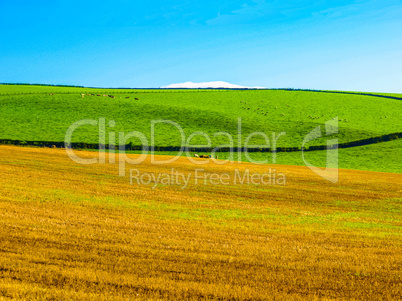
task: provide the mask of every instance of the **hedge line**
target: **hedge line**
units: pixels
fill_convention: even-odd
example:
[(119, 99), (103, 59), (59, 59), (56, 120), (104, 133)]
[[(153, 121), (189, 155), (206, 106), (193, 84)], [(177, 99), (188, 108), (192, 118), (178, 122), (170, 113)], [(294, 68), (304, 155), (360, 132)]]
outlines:
[[(20, 140), (0, 139), (0, 144), (5, 145), (31, 146), (61, 148), (84, 149), (107, 149), (112, 148), (124, 150), (147, 150), (174, 152), (184, 150), (182, 151), (199, 152), (212, 152), (215, 148), (204, 147), (170, 146), (149, 146), (135, 145), (132, 143), (119, 147), (119, 145), (111, 146), (107, 144), (103, 145), (82, 142), (66, 144), (65, 142), (45, 141), (32, 141)], [(355, 141), (332, 145), (311, 146), (303, 149), (305, 151), (313, 151), (339, 148), (340, 149), (367, 145), (390, 141), (402, 138), (402, 132), (399, 132)], [(215, 151), (220, 152), (273, 152), (272, 148), (253, 148), (237, 147), (229, 148), (220, 148)], [(277, 147), (275, 152), (299, 152), (303, 150), (298, 147)]]

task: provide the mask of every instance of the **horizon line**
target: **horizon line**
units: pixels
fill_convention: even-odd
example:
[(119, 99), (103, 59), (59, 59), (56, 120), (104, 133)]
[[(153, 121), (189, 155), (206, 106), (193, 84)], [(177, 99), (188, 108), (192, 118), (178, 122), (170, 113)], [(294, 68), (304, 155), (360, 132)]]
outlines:
[[(111, 87), (99, 87), (79, 86), (75, 85), (55, 84), (41, 84), (37, 83), (33, 84), (29, 83), (0, 83), (0, 85), (9, 85), (24, 86), (22, 85), (31, 86), (37, 86), (60, 87), (80, 88), (95, 89), (100, 89), (133, 90), (166, 90), (170, 91), (175, 90), (257, 90), (255, 91), (263, 90), (261, 91), (268, 90), (297, 91), (312, 92), (331, 93), (348, 94), (368, 96), (372, 96), (402, 100), (402, 97), (396, 97), (384, 95), (380, 95), (383, 94), (402, 94), (397, 92), (381, 92), (359, 91), (331, 90), (319, 89), (297, 88), (254, 88), (250, 87), (240, 88), (160, 88), (162, 87), (154, 88), (143, 88)], [(382, 93), (380, 94), (375, 94), (377, 93)]]
[[(312, 91), (326, 91), (349, 92), (357, 92), (355, 93), (368, 92), (366, 91), (356, 91), (334, 90), (321, 89), (299, 88), (295, 88), (285, 87), (277, 88), (273, 87), (269, 88), (268, 87), (260, 88), (249, 87), (235, 88), (216, 87), (198, 88), (194, 88), (180, 87), (176, 88), (156, 87), (109, 87), (91, 86), (87, 86), (68, 84), (55, 84), (33, 83), (1, 83), (0, 81), (0, 85), (15, 85), (38, 86), (61, 87), (81, 88), (96, 89), (119, 89), (124, 90), (122, 89), (133, 90), (289, 90)], [(377, 93), (382, 93), (381, 91)]]

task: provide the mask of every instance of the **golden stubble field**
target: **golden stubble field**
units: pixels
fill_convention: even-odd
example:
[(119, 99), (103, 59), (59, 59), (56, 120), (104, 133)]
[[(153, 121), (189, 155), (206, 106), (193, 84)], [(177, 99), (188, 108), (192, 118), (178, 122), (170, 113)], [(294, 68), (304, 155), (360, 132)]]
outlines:
[[(320, 178), (304, 167), (251, 165), (246, 163), (217, 165), (213, 162), (199, 167), (184, 158), (170, 164), (155, 166), (146, 161), (140, 165), (127, 167), (127, 177), (119, 177), (117, 164), (79, 165), (68, 158), (64, 150), (0, 146), (0, 299), (39, 300), (206, 300), (210, 299), (225, 300), (398, 300), (402, 294), (401, 174), (340, 170), (340, 182), (334, 185)], [(180, 185), (140, 185), (135, 181), (130, 185), (129, 168), (136, 168), (142, 173), (169, 173), (173, 169), (184, 174), (192, 174), (196, 168), (203, 168), (207, 173), (235, 175), (235, 169), (263, 174), (271, 167), (286, 175), (286, 185), (249, 185), (243, 184), (213, 185), (192, 179), (184, 190)], [(94, 157), (94, 152), (78, 152), (80, 156)]]

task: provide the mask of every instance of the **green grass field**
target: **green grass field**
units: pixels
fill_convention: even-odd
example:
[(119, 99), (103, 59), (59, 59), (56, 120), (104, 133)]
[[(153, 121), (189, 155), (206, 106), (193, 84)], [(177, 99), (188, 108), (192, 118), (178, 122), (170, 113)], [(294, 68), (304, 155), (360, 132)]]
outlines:
[[(184, 131), (187, 139), (193, 132), (204, 132), (210, 135), (212, 146), (230, 144), (228, 137), (221, 135), (214, 137), (215, 133), (221, 132), (232, 135), (235, 147), (238, 143), (238, 117), (242, 120), (242, 139), (243, 146), (248, 134), (255, 132), (265, 132), (272, 143), (272, 133), (286, 132), (277, 141), (277, 147), (301, 147), (303, 139), (310, 131), (318, 126), (324, 127), (325, 122), (339, 116), (339, 143), (348, 142), (402, 131), (402, 123), (400, 119), (401, 100), (351, 94), (325, 93), (309, 91), (267, 90), (153, 90), (99, 89), (66, 87), (9, 85), (0, 85), (0, 139), (46, 141), (62, 142), (69, 126), (79, 120), (105, 118), (106, 122), (115, 120), (115, 127), (106, 126), (106, 139), (111, 132), (118, 136), (119, 132), (139, 131), (145, 135), (150, 144), (151, 140), (151, 120), (170, 120), (176, 122)], [(369, 145), (361, 147), (340, 150), (340, 168), (346, 168), (379, 171), (402, 172), (399, 157), (401, 150), (401, 141), (392, 141), (378, 145)], [(157, 124), (154, 137), (156, 146), (181, 146), (180, 133), (173, 125)], [(99, 139), (99, 127), (86, 125), (79, 128), (74, 132), (73, 142), (97, 143)], [(304, 165), (300, 152), (294, 153), (278, 153), (276, 163), (288, 165)], [(318, 166), (325, 166), (325, 151), (306, 152), (309, 162)], [(272, 154), (262, 153), (251, 153), (251, 158), (258, 160), (268, 159), (272, 163)], [(206, 138), (196, 135), (190, 142), (191, 145), (206, 145)], [(259, 136), (255, 136), (249, 140), (249, 145), (259, 144), (266, 145), (265, 141)], [(326, 144), (326, 137), (312, 140), (307, 146)], [(86, 94), (114, 95), (116, 98), (100, 96), (90, 96)], [(140, 141), (133, 138), (126, 140), (140, 146)], [(381, 94), (401, 98), (401, 94)], [(161, 152), (161, 154), (176, 155), (172, 152)], [(221, 159), (226, 158), (229, 154), (221, 154)], [(241, 161), (248, 161), (243, 154)]]
[[(213, 146), (229, 143), (228, 137), (223, 136), (213, 137), (213, 133), (224, 132), (232, 135), (237, 143), (237, 121), (239, 116), (242, 120), (243, 142), (250, 133), (258, 131), (266, 133), (271, 140), (273, 133), (286, 132), (286, 136), (279, 137), (278, 146), (287, 147), (300, 147), (304, 136), (317, 126), (323, 124), (334, 117), (339, 117), (339, 142), (348, 142), (402, 131), (402, 125), (399, 114), (401, 106), (400, 100), (366, 96), (300, 91), (266, 90), (235, 90), (113, 90), (63, 87), (29, 86), (14, 86), (0, 85), (0, 119), (1, 139), (63, 141), (68, 127), (78, 120), (106, 118), (106, 123), (113, 119), (117, 124), (112, 128), (107, 126), (106, 131), (123, 132), (140, 131), (150, 140), (150, 124), (152, 120), (171, 120), (179, 124), (184, 129), (187, 138), (193, 132), (201, 131), (210, 134)], [(162, 146), (180, 145), (180, 134), (172, 125), (161, 124), (156, 126), (155, 145)], [(73, 137), (73, 141), (79, 142), (96, 143), (98, 139), (98, 129), (92, 125), (78, 128)], [(80, 93), (93, 94), (113, 94), (116, 98), (93, 96), (81, 97)], [(267, 144), (259, 135), (250, 140), (250, 144)], [(205, 144), (206, 140), (199, 136), (191, 140), (191, 144)], [(318, 145), (325, 144), (325, 139), (316, 139), (309, 145)], [(136, 145), (140, 141), (133, 140)]]

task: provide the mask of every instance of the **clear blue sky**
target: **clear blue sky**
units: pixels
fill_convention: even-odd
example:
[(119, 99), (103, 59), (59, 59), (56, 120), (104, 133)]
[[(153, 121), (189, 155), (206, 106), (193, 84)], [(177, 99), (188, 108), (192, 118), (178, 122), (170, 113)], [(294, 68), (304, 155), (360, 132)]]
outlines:
[(188, 81), (199, 82), (220, 80), (245, 86), (283, 87), (388, 92), (402, 92), (402, 1), (395, 0), (315, 1), (254, 0), (230, 1), (130, 1), (126, 0), (106, 1), (60, 1), (56, 0), (40, 1), (0, 0), (0, 82), (18, 82), (79, 85), (105, 87), (156, 87)]

